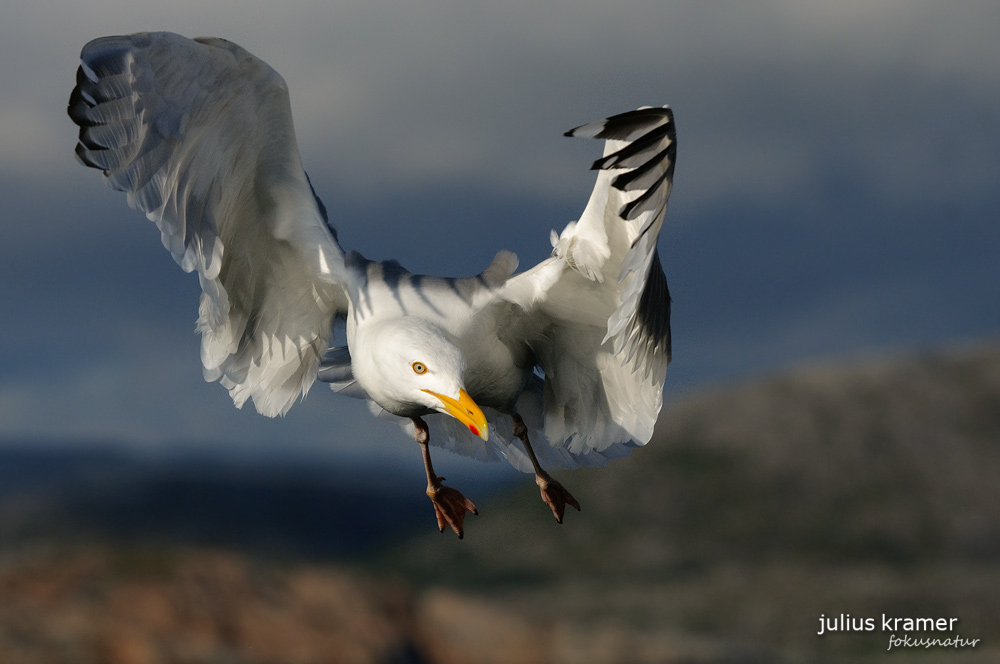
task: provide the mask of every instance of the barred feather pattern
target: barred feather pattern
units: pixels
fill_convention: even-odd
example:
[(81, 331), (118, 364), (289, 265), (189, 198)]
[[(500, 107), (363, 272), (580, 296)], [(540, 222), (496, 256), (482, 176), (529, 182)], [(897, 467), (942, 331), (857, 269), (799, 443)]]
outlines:
[(647, 378), (662, 373), (671, 357), (670, 313), (671, 298), (656, 246), (666, 210), (676, 161), (676, 133), (673, 114), (669, 107), (655, 108), (645, 107), (582, 126), (566, 132), (567, 136), (598, 138), (606, 141), (605, 154), (592, 165), (592, 169), (607, 172), (611, 176), (606, 208), (601, 210), (601, 221), (608, 225), (619, 224), (628, 237), (629, 246), (620, 263), (617, 279), (624, 287), (620, 296), (620, 304), (609, 319), (605, 341), (611, 341), (615, 354), (623, 354), (633, 368)]

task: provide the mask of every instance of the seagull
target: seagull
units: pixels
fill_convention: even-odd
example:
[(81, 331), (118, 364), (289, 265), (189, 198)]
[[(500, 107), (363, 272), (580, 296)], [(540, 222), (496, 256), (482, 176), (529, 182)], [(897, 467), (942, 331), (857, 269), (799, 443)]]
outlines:
[[(516, 469), (534, 474), (542, 498), (560, 524), (567, 506), (580, 510), (578, 500), (543, 468), (601, 465), (649, 442), (662, 401), (662, 389), (671, 352), (670, 296), (656, 246), (672, 185), (676, 151), (675, 125), (670, 107), (644, 107), (574, 128), (564, 135), (604, 140), (603, 156), (593, 164), (597, 183), (579, 219), (550, 234), (551, 256), (519, 274), (515, 254), (502, 250), (481, 274), (463, 279), (413, 274), (394, 261), (373, 261), (343, 247), (303, 167), (295, 137), (286, 83), (269, 65), (229, 40), (153, 32), (100, 38), (85, 44), (67, 112), (80, 131), (75, 152), (82, 164), (102, 171), (104, 181), (159, 227), (162, 243), (183, 270), (197, 273), (202, 291), (197, 324), (205, 379), (225, 385), (238, 408), (249, 399), (264, 416), (282, 416), (320, 380), (341, 394), (367, 400), (373, 411), (399, 417), (420, 446), (439, 532), (449, 526), (461, 539), (466, 513), (478, 514), (475, 504), (433, 471), (429, 443), (484, 461), (506, 458)], [(346, 337), (346, 346), (330, 347), (338, 324)]]

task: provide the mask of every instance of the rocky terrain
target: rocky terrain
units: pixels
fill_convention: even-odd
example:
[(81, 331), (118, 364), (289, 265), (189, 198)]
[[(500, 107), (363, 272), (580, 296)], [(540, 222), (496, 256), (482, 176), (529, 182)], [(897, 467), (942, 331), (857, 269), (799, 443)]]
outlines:
[[(607, 467), (558, 474), (584, 506), (557, 526), (530, 484), (477, 503), (483, 516), (468, 520), (465, 539), (399, 528), (399, 538), (345, 551), (306, 545), (316, 533), (299, 525), (281, 545), (280, 517), (265, 524), (269, 546), (260, 548), (246, 531), (228, 547), (224, 538), (177, 538), (161, 526), (110, 531), (93, 508), (83, 512), (47, 506), (38, 487), (0, 499), (0, 662), (160, 663), (355, 662), (375, 663), (856, 662), (884, 661), (891, 634), (882, 630), (881, 616), (959, 619), (953, 633), (910, 633), (909, 637), (980, 639), (975, 647), (894, 648), (893, 661), (978, 663), (1000, 660), (1000, 355), (996, 345), (877, 361), (811, 367), (747, 384), (713, 389), (666, 407), (651, 445)], [(821, 617), (872, 618), (873, 628), (817, 635)], [(58, 517), (67, 528), (82, 513), (89, 525), (67, 538), (33, 523), (24, 515)], [(317, 493), (305, 491), (283, 509), (308, 513)], [(230, 478), (217, 496), (246, 485)], [(102, 538), (82, 538), (78, 532), (97, 528)], [(187, 504), (186, 514), (212, 511)], [(266, 491), (257, 504), (271, 504)]]

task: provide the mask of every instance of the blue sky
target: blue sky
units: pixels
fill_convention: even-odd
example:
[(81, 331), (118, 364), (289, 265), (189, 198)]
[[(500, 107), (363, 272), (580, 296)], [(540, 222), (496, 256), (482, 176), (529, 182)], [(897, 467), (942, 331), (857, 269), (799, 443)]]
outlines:
[(0, 194), (4, 203), (0, 257), (0, 441), (117, 442), (152, 450), (180, 444), (248, 451), (293, 449), (350, 462), (420, 464), (395, 424), (371, 418), (362, 404), (332, 396), (321, 384), (286, 417), (274, 421), (233, 407), (224, 388), (202, 382), (195, 328), (198, 280), (181, 272), (161, 247), (156, 229), (71, 157), (76, 134), (64, 111), (82, 44), (97, 36), (146, 30), (227, 37), (270, 62), (288, 81), (304, 162), (346, 245), (376, 259), (396, 258), (413, 271), (457, 275), (477, 273), (501, 247), (517, 251), (525, 268), (548, 255), (548, 232), (576, 218), (587, 200), (598, 143), (562, 137), (567, 128), (641, 105), (670, 104), (676, 112), (679, 148), (675, 187), (659, 247), (674, 298), (675, 358), (666, 378), (668, 401), (708, 382), (738, 380), (798, 365), (1000, 336), (1000, 42), (1000, 5), (994, 2), (630, 2), (468, 3), (458, 2), (106, 2), (38, 3), (6, 8), (0, 31)]

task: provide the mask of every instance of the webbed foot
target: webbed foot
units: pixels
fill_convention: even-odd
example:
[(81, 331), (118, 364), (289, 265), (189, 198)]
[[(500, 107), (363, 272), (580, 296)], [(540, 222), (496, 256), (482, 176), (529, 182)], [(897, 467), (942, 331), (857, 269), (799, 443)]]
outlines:
[(456, 489), (442, 485), (444, 478), (436, 477), (434, 482), (429, 482), (426, 493), (434, 505), (439, 531), (443, 533), (446, 526), (450, 526), (460, 539), (464, 537), (463, 524), (467, 511), (478, 516), (478, 511), (473, 502)]
[(566, 506), (569, 505), (580, 511), (580, 506), (577, 500), (556, 480), (543, 471), (536, 475), (536, 483), (539, 487), (542, 499), (548, 505), (556, 519), (561, 525), (562, 524)]

